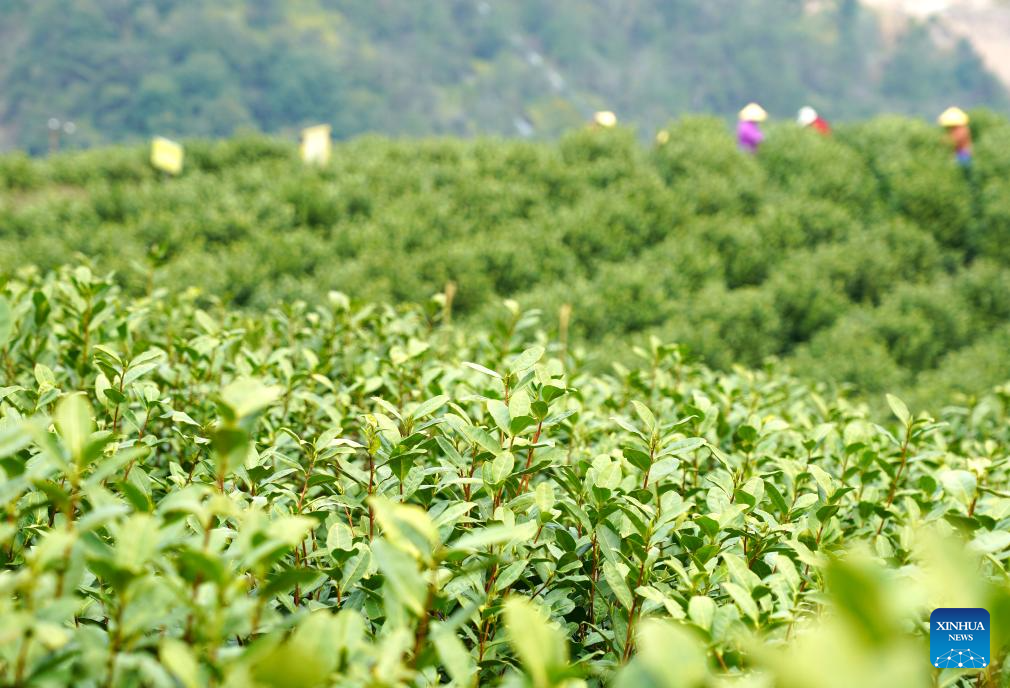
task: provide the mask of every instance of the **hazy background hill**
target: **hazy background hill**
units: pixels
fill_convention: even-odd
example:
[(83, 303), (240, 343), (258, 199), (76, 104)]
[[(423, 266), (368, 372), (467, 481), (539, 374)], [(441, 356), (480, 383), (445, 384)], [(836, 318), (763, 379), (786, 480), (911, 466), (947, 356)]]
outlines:
[(731, 115), (745, 100), (758, 99), (775, 114), (792, 116), (798, 106), (808, 101), (838, 120), (887, 110), (929, 116), (951, 103), (1005, 107), (1006, 91), (961, 32), (939, 32), (930, 17), (915, 17), (898, 25), (854, 0), (512, 0), (218, 0), (214, 2), (99, 0), (7, 0), (0, 4), (0, 147), (45, 150), (49, 117), (73, 120), (78, 128), (67, 144), (77, 146), (163, 134), (179, 136), (225, 136), (242, 127), (282, 133), (314, 121), (332, 122), (340, 138), (369, 131), (409, 135), (494, 133), (549, 137), (584, 120), (594, 109), (609, 108), (647, 133), (671, 116), (688, 111)]

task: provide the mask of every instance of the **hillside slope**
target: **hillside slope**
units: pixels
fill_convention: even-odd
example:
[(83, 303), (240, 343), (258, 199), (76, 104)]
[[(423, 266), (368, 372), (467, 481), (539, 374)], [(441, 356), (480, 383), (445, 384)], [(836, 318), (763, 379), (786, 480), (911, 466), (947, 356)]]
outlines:
[(908, 0), (863, 0), (864, 4), (881, 13), (884, 23), (897, 32), (906, 28), (909, 21), (929, 22), (940, 41), (968, 40), (979, 54), (985, 64), (1006, 86), (1010, 86), (1010, 4), (1000, 0), (937, 0), (933, 2), (915, 2)]
[(144, 148), (112, 148), (35, 160), (17, 155), (0, 158), (0, 271), (9, 275), (26, 266), (52, 267), (88, 258), (97, 270), (118, 270), (118, 279), (136, 293), (183, 284), (235, 305), (260, 310), (291, 298), (320, 302), (333, 288), (365, 301), (417, 301), (441, 293), (449, 280), (457, 284), (455, 316), (512, 328), (500, 301), (510, 297), (556, 324), (563, 305), (571, 305), (570, 340), (602, 352), (631, 336), (678, 341), (714, 366), (759, 365), (769, 356), (781, 357), (806, 376), (850, 382), (863, 392), (916, 390), (925, 406), (956, 391), (977, 392), (1010, 378), (1010, 257), (1004, 237), (1010, 228), (1010, 121), (980, 111), (976, 113), (977, 162), (971, 177), (955, 165), (936, 126), (894, 116), (841, 127), (830, 141), (788, 125), (772, 128), (760, 156), (742, 156), (721, 120), (693, 117), (671, 123), (668, 145), (644, 149), (629, 130), (572, 132), (556, 143), (361, 138), (338, 146), (331, 166), (305, 169), (289, 142), (257, 137), (187, 144), (187, 168), (179, 178), (159, 178), (148, 165)]
[(927, 31), (911, 30), (895, 41), (882, 39), (877, 19), (854, 0), (824, 2), (812, 13), (801, 0), (641, 0), (631, 3), (596, 0), (493, 2), (489, 0), (322, 0), (290, 4), (279, 0), (222, 0), (214, 3), (156, 2), (13, 0), (0, 5), (0, 143), (42, 152), (47, 146), (46, 122), (52, 117), (76, 122), (77, 130), (63, 145), (79, 146), (151, 136), (223, 136), (244, 128), (289, 133), (305, 123), (331, 122), (340, 138), (369, 131), (391, 134), (517, 134), (549, 137), (584, 121), (594, 109), (612, 109), (647, 133), (671, 116), (690, 111), (732, 115), (745, 101), (760, 99), (773, 114), (791, 117), (805, 101), (820, 107), (836, 120), (889, 110), (931, 116), (950, 103), (1004, 107), (1007, 95), (965, 42), (939, 47)]

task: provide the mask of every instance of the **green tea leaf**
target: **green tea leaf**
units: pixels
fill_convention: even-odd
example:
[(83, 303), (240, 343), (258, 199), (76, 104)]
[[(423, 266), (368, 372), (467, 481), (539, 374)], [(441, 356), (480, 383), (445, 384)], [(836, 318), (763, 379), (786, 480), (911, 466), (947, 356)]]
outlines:
[(563, 636), (547, 619), (545, 615), (531, 602), (523, 598), (513, 597), (506, 601), (504, 611), (506, 631), (510, 642), (519, 658), (534, 688), (548, 688), (551, 684), (550, 677), (553, 673), (567, 664), (568, 657), (567, 646)]

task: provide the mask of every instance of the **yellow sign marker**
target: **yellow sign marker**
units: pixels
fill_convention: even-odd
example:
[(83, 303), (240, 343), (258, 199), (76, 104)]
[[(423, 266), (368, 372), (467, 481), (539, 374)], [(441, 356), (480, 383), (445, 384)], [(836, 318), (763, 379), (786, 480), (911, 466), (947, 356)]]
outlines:
[(151, 151), (151, 164), (155, 168), (174, 175), (181, 173), (183, 165), (184, 152), (181, 144), (162, 137), (156, 137), (152, 140)]
[(301, 138), (300, 151), (302, 160), (307, 164), (324, 165), (328, 163), (331, 153), (331, 125), (318, 125), (303, 129)]

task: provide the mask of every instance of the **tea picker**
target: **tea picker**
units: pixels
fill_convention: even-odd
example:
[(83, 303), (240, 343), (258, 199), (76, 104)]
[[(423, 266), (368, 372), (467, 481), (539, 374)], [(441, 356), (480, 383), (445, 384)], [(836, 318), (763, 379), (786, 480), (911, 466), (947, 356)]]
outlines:
[(831, 128), (827, 121), (821, 117), (813, 107), (805, 106), (798, 112), (797, 122), (801, 127), (808, 128), (821, 134), (827, 136), (831, 136)]
[(741, 150), (750, 153), (755, 153), (764, 139), (764, 135), (760, 127), (760, 123), (766, 121), (768, 116), (766, 111), (759, 105), (755, 103), (750, 103), (740, 111), (737, 132), (738, 145)]
[(957, 161), (963, 167), (970, 167), (972, 160), (972, 138), (969, 126), (969, 116), (962, 109), (955, 107), (950, 107), (939, 116), (938, 123), (946, 129), (948, 138), (955, 151)]

